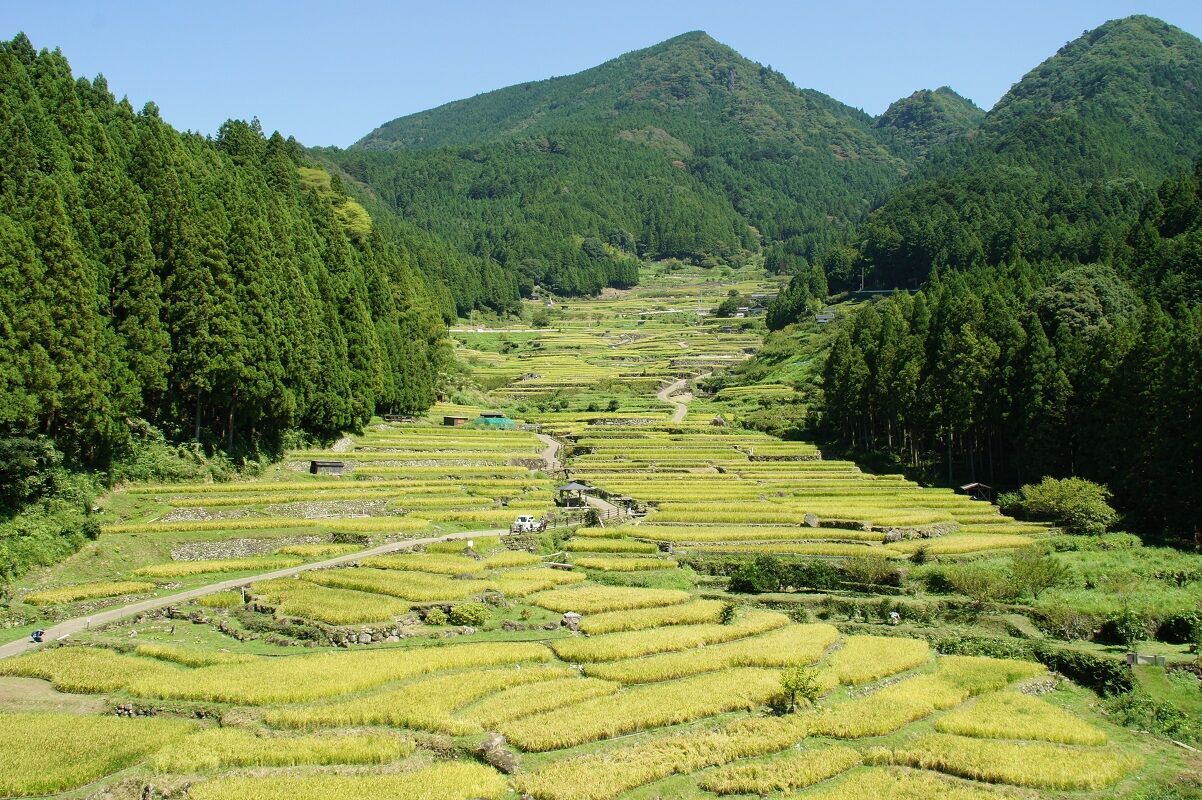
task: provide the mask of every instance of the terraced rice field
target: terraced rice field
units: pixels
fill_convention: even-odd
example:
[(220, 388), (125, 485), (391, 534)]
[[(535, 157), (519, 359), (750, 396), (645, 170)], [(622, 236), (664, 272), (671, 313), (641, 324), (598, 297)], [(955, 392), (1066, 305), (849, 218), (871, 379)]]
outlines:
[[(382, 541), (480, 529), (474, 541), (444, 541), (414, 553), (390, 553), (252, 585), (182, 609), (208, 621), (146, 620), (76, 638), (76, 643), (0, 661), (0, 677), (44, 679), (59, 690), (160, 711), (160, 717), (127, 719), (93, 713), (26, 716), (0, 713), (0, 795), (92, 794), (110, 785), (186, 788), (188, 800), (498, 798), (527, 794), (539, 800), (599, 800), (769, 795), (803, 800), (1038, 797), (1072, 797), (1074, 792), (1131, 793), (1158, 760), (1180, 755), (1109, 724), (1070, 686), (1037, 698), (1018, 691), (1049, 676), (1034, 662), (936, 654), (924, 640), (845, 634), (832, 625), (738, 604), (679, 564), (692, 555), (767, 552), (901, 560), (923, 545), (939, 559), (1025, 546), (1051, 531), (1007, 519), (989, 505), (822, 457), (809, 443), (780, 441), (690, 412), (679, 422), (654, 393), (672, 380), (733, 364), (759, 343), (758, 324), (699, 315), (721, 301), (732, 282), (688, 271), (666, 272), (634, 292), (579, 302), (539, 333), (457, 332), (461, 355), (498, 405), (561, 439), (568, 476), (647, 509), (647, 516), (517, 539), (488, 532), (522, 513), (546, 514), (565, 475), (543, 472), (543, 443), (530, 431), (443, 427), (440, 416), (488, 407), (442, 404), (417, 422), (379, 423), (327, 450), (304, 451), (256, 480), (127, 487), (113, 497), (101, 543), (117, 554), (82, 580), (38, 587), (50, 608), (104, 600), (110, 593), (176, 587), (349, 554)], [(772, 712), (782, 704), (782, 670), (809, 668), (820, 696), (790, 714)], [(467, 755), (498, 732), (516, 763), (510, 775)], [(340, 477), (305, 475), (310, 459), (346, 461), (351, 471)], [(742, 281), (744, 293), (766, 289), (763, 281)]]

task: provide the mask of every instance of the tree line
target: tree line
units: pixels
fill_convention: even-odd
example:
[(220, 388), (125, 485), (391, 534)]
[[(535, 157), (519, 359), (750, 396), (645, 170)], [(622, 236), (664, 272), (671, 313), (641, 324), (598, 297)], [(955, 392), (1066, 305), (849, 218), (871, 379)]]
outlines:
[(74, 464), (102, 468), (125, 449), (137, 420), (144, 419), (176, 439), (195, 439), (216, 446), (273, 447), (294, 428), (324, 437), (362, 424), (377, 410), (419, 411), (434, 402), (436, 376), (450, 358), (443, 322), (455, 311), (454, 298), (435, 270), (419, 261), (438, 247), (428, 239), (407, 238), (395, 225), (380, 225), (292, 139), (262, 133), (257, 122), (227, 121), (213, 138), (171, 129), (151, 102), (139, 111), (112, 96), (103, 78), (76, 80), (61, 53), (35, 49), (23, 34), (0, 46), (0, 340), (0, 433), (9, 437), (49, 436)]

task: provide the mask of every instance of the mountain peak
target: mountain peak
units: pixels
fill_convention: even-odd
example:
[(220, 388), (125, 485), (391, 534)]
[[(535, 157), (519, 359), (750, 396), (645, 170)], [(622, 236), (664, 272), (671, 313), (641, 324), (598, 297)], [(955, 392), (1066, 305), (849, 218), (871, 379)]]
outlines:
[(986, 113), (970, 100), (962, 96), (946, 85), (933, 90), (922, 89), (892, 103), (888, 108), (874, 123), (877, 129), (891, 132), (918, 155), (923, 156), (932, 148), (963, 136), (978, 127)]

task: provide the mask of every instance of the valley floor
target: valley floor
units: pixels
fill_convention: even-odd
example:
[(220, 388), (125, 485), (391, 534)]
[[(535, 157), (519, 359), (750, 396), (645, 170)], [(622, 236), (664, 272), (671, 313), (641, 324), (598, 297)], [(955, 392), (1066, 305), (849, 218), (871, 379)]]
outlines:
[[(813, 443), (779, 440), (739, 425), (749, 394), (788, 396), (794, 388), (771, 382), (711, 396), (697, 390), (697, 377), (740, 363), (762, 343), (762, 321), (709, 314), (734, 289), (748, 297), (777, 289), (756, 272), (664, 267), (637, 289), (601, 299), (531, 302), (548, 325), (472, 320), (455, 330), (463, 385), (421, 420), (381, 420), (332, 449), (296, 452), (258, 479), (215, 484), (132, 485), (106, 496), (102, 536), (65, 562), (22, 578), (6, 613), (15, 639), (29, 629), (215, 585), (119, 623), (76, 631), (63, 643), (0, 661), (0, 796), (257, 798), (504, 798), (522, 794), (545, 800), (742, 796), (839, 798), (1190, 797), (1166, 788), (1202, 767), (1195, 751), (1120, 725), (1094, 694), (1034, 659), (955, 655), (939, 645), (947, 620), (920, 617), (921, 599), (890, 588), (754, 595), (729, 593), (722, 566), (763, 557), (860, 566), (866, 575), (895, 575), (921, 552), (932, 566), (991, 562), (1059, 539), (1049, 527), (1007, 519), (994, 506), (824, 457)], [(1025, 642), (1045, 636), (1016, 611), (1000, 641)], [(1165, 698), (1191, 691), (1185, 681), (1151, 669), (1146, 679)], [(549, 521), (545, 531), (508, 534), (508, 524), (524, 513)], [(899, 625), (861, 613), (859, 606), (900, 611)], [(337, 462), (337, 475), (309, 475), (316, 462)]]

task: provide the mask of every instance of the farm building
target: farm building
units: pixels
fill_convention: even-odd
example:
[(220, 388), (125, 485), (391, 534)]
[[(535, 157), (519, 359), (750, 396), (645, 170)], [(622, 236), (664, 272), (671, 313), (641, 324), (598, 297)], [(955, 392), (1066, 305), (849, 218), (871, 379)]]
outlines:
[(483, 412), (475, 421), (475, 423), (490, 428), (511, 429), (516, 427), (516, 423), (502, 412), (498, 411), (493, 411), (489, 412)]
[(323, 460), (310, 460), (309, 473), (316, 475), (320, 474), (333, 475), (341, 475), (345, 472), (346, 468), (345, 462), (341, 461)]
[(443, 425), (457, 427), (467, 424), (469, 418), (465, 416), (453, 415), (445, 415), (443, 418)]
[(975, 500), (980, 500), (988, 502), (992, 500), (993, 491), (992, 487), (982, 483), (976, 482), (972, 482), (959, 487), (961, 492), (970, 496)]

